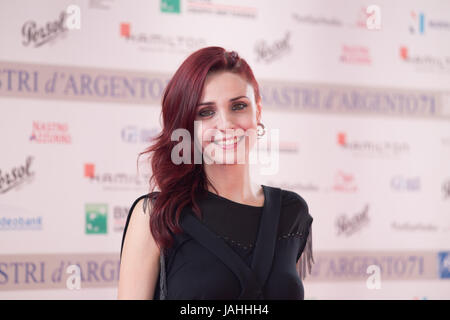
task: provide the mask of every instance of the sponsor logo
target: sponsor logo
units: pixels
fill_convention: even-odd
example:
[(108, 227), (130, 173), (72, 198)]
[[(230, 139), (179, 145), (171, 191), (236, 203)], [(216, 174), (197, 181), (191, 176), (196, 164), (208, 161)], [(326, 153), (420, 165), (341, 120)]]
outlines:
[(275, 181), (268, 181), (268, 185), (275, 185), (280, 186), (278, 187), (285, 190), (300, 191), (319, 191), (320, 187), (316, 185), (310, 182), (311, 183), (281, 183), (281, 184)]
[(405, 222), (401, 223), (393, 222), (391, 225), (392, 229), (399, 231), (409, 231), (414, 232), (419, 231), (430, 232), (434, 232), (438, 230), (438, 226), (431, 224), (415, 223)]
[(150, 174), (142, 174), (142, 177), (136, 174), (119, 173), (103, 172), (97, 172), (95, 164), (91, 163), (86, 163), (84, 166), (84, 177), (87, 178), (90, 183), (93, 184), (102, 186), (104, 190), (114, 191), (135, 190), (139, 190), (146, 185), (146, 181), (143, 181), (143, 179), (148, 179)]
[(423, 35), (427, 32), (429, 32), (425, 30), (442, 31), (450, 31), (450, 20), (441, 20), (426, 18), (427, 16), (422, 12), (410, 11), (410, 17), (411, 21), (409, 27), (409, 33), (416, 35)]
[(269, 63), (285, 55), (291, 51), (290, 37), (290, 33), (291, 32), (287, 31), (283, 38), (279, 39), (270, 44), (265, 40), (261, 40), (256, 43), (255, 46), (256, 57), (256, 61), (261, 61), (267, 63)]
[(131, 27), (130, 23), (121, 23), (120, 26), (120, 36), (122, 37), (129, 38), (131, 35), (130, 31)]
[(448, 251), (446, 252), (438, 252), (438, 258), (439, 274), (439, 278), (443, 279), (447, 279), (450, 278), (450, 252)]
[(186, 11), (191, 14), (212, 15), (219, 17), (227, 17), (240, 18), (255, 19), (257, 16), (257, 7), (248, 7), (240, 5), (240, 1), (234, 1), (238, 4), (231, 4), (229, 0), (225, 4), (221, 3), (215, 3), (215, 0), (210, 0), (206, 1), (202, 0), (189, 0), (186, 4)]
[(319, 25), (323, 25), (333, 27), (340, 27), (344, 24), (341, 20), (334, 17), (315, 16), (310, 14), (305, 15), (301, 15), (297, 13), (293, 13), (292, 16), (293, 20), (300, 24)]
[(420, 177), (405, 177), (401, 175), (397, 175), (391, 178), (391, 188), (396, 191), (419, 191), (421, 188), (421, 181)]
[(161, 12), (170, 13), (180, 13), (180, 0), (161, 0), (160, 4), (160, 8)]
[(49, 122), (33, 121), (32, 128), (32, 132), (28, 141), (41, 144), (71, 144), (72, 140), (67, 123), (53, 122)]
[(349, 192), (347, 193), (355, 192), (359, 189), (358, 188), (355, 182), (355, 179), (353, 174), (342, 172), (344, 171), (338, 171), (335, 175), (334, 179), (334, 183), (332, 188), (334, 191), (341, 192)]
[(337, 235), (339, 236), (341, 235), (350, 236), (359, 231), (364, 227), (368, 225), (370, 221), (368, 213), (370, 205), (366, 204), (361, 212), (357, 213), (350, 217), (343, 214), (337, 217), (336, 221)]
[(128, 215), (129, 209), (131, 208), (124, 206), (114, 206), (113, 209), (114, 226), (113, 228), (114, 232), (123, 232), (126, 222)]
[(378, 141), (376, 142), (367, 140), (359, 141), (354, 140), (348, 141), (346, 132), (341, 132), (337, 134), (337, 142), (340, 147), (344, 150), (352, 151), (356, 155), (372, 156), (376, 157), (381, 156), (399, 156), (405, 153), (409, 153), (410, 147), (407, 142), (389, 141)]
[(369, 52), (369, 48), (366, 46), (352, 45), (354, 46), (346, 45), (341, 45), (341, 54), (339, 58), (340, 62), (347, 64), (360, 65), (369, 65), (372, 63), (371, 58)]
[(85, 218), (86, 216), (85, 233), (88, 234), (107, 234), (107, 204), (85, 204)]
[(124, 39), (128, 43), (138, 45), (140, 50), (147, 51), (163, 52), (188, 53), (205, 46), (206, 42), (204, 38), (190, 36), (174, 35), (169, 35), (158, 33), (146, 33), (142, 32), (138, 33), (132, 32), (132, 28), (131, 24), (127, 22), (120, 23), (120, 37)]
[(5, 172), (3, 169), (0, 169), (0, 195), (10, 191), (15, 188), (18, 189), (25, 183), (30, 183), (34, 179), (35, 173), (30, 170), (31, 165), (34, 158), (35, 157), (29, 156), (26, 159), (25, 164), (14, 167)]
[(42, 230), (42, 224), (43, 217), (41, 216), (30, 217), (22, 216), (16, 216), (14, 217), (0, 217), (0, 231), (17, 230), (21, 230), (25, 231), (30, 230)]
[(428, 54), (416, 54), (412, 55), (408, 47), (402, 46), (400, 49), (400, 57), (403, 62), (408, 64), (414, 67), (415, 71), (420, 72), (427, 72), (442, 73), (446, 74), (450, 73), (450, 56), (439, 56)]
[(445, 181), (442, 184), (442, 189), (443, 199), (445, 200), (449, 198), (450, 198), (450, 179)]
[(421, 13), (416, 13), (415, 11), (411, 11), (410, 14), (410, 18), (411, 16), (412, 23), (409, 27), (409, 29), (410, 33), (415, 34), (423, 34), (425, 31), (425, 17), (424, 13), (420, 12)]
[(31, 46), (35, 48), (39, 47), (45, 44), (53, 42), (57, 39), (65, 36), (68, 30), (79, 30), (81, 27), (81, 10), (79, 6), (75, 5), (69, 5), (66, 10), (61, 12), (58, 18), (52, 21), (49, 21), (38, 27), (38, 23), (32, 20), (26, 21), (23, 25), (21, 31), (23, 38), (22, 45), (27, 46)]
[(159, 133), (159, 129), (145, 129), (139, 128), (136, 126), (126, 126), (128, 127), (124, 127), (121, 131), (121, 137), (123, 142), (130, 143), (150, 143), (152, 139), (153, 138)]
[(111, 8), (112, 4), (115, 0), (89, 0), (89, 8), (91, 9), (95, 9), (108, 10)]
[(380, 30), (381, 28), (381, 9), (379, 6), (375, 5), (369, 5), (369, 6), (361, 8), (356, 22), (356, 27), (369, 30)]
[(356, 28), (368, 30), (381, 30), (381, 8), (376, 5), (369, 5), (369, 6), (360, 8), (360, 9), (357, 13), (356, 23), (354, 22), (343, 21), (342, 19), (335, 17), (326, 17), (322, 15), (304, 14), (293, 13), (292, 18), (296, 23), (301, 24), (316, 26), (335, 27), (339, 28), (343, 27)]
[(31, 45), (35, 47), (39, 47), (59, 37), (60, 37), (68, 31), (66, 27), (66, 18), (67, 16), (65, 11), (62, 11), (59, 16), (56, 20), (45, 23), (44, 26), (38, 27), (37, 23), (32, 20), (25, 22), (22, 28), (22, 33), (23, 39), (22, 43), (25, 47)]

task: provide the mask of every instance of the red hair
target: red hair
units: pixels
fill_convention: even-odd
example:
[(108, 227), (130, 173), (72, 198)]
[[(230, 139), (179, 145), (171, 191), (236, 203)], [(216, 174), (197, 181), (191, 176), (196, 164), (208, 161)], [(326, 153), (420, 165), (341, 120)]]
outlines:
[[(170, 232), (175, 233), (182, 232), (179, 222), (182, 209), (186, 206), (191, 206), (196, 215), (201, 219), (201, 211), (196, 201), (197, 195), (206, 195), (208, 184), (215, 189), (206, 176), (203, 164), (194, 164), (194, 121), (196, 117), (197, 107), (202, 94), (205, 80), (208, 74), (218, 71), (228, 71), (241, 75), (254, 89), (256, 103), (259, 104), (261, 100), (258, 84), (249, 65), (234, 51), (229, 52), (220, 47), (205, 47), (191, 54), (181, 65), (175, 73), (165, 89), (162, 100), (162, 107), (163, 129), (152, 141), (154, 141), (152, 145), (139, 154), (139, 158), (142, 154), (149, 154), (152, 172), (150, 179), (150, 198), (153, 202), (150, 218), (150, 227), (153, 237), (160, 248), (172, 247), (173, 238)], [(173, 163), (171, 159), (172, 148), (180, 142), (171, 140), (172, 131), (181, 128), (188, 130), (191, 136), (191, 159), (190, 164), (183, 163), (178, 165)], [(157, 185), (160, 192), (154, 190)]]

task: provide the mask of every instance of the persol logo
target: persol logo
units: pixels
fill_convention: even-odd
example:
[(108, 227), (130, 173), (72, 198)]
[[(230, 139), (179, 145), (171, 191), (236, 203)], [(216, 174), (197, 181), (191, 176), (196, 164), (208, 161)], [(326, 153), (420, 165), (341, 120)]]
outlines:
[(61, 34), (68, 30), (65, 25), (66, 14), (63, 10), (60, 14), (58, 19), (53, 21), (48, 22), (43, 26), (39, 27), (35, 21), (29, 21), (25, 22), (22, 28), (22, 34), (24, 38), (23, 43), (24, 47), (33, 44), (36, 48), (54, 39)]
[(6, 172), (0, 169), (0, 194), (3, 194), (19, 186), (23, 183), (31, 180), (34, 176), (34, 172), (30, 172), (30, 168), (33, 158), (32, 156), (28, 156), (26, 160), (25, 164), (14, 167)]
[(271, 44), (269, 44), (264, 40), (259, 41), (255, 46), (255, 50), (257, 57), (257, 61), (262, 61), (268, 63), (280, 57), (291, 50), (290, 37), (290, 33), (291, 32), (287, 31), (282, 39), (280, 39)]
[(22, 34), (23, 38), (22, 45), (27, 46), (32, 44), (36, 47), (39, 47), (56, 38), (67, 31), (81, 28), (81, 9), (76, 5), (69, 5), (64, 12), (63, 10), (57, 19), (46, 23), (42, 26), (38, 26), (36, 22), (32, 20), (26, 21), (22, 27)]
[(338, 236), (342, 234), (346, 236), (350, 236), (352, 235), (368, 224), (370, 220), (368, 214), (369, 206), (370, 205), (366, 204), (361, 212), (357, 213), (351, 217), (347, 217), (346, 215), (341, 215), (336, 219), (337, 234)]

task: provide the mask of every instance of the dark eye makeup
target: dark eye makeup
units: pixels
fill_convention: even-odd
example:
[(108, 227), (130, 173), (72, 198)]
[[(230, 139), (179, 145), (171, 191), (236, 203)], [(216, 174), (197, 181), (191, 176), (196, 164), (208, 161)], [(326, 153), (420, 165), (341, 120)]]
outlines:
[[(231, 110), (238, 111), (245, 109), (248, 106), (247, 103), (241, 102), (237, 102), (239, 103), (234, 103)], [(208, 108), (205, 108), (198, 112), (198, 114), (199, 116), (204, 117), (210, 116), (215, 111)]]

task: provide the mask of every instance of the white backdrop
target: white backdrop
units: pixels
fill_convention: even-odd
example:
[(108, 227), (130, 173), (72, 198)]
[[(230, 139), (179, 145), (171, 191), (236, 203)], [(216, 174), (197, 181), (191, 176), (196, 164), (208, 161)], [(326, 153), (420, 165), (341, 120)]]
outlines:
[[(0, 1), (0, 299), (116, 299), (120, 244), (127, 213), (133, 201), (147, 191), (148, 166), (141, 162), (139, 175), (136, 169), (137, 154), (145, 149), (148, 139), (160, 131), (160, 98), (165, 85), (182, 61), (192, 52), (204, 46), (216, 45), (238, 52), (251, 66), (261, 86), (263, 97), (263, 122), (267, 128), (280, 130), (280, 167), (275, 175), (253, 174), (261, 183), (295, 191), (307, 201), (313, 218), (313, 244), (315, 263), (312, 274), (304, 282), (306, 299), (450, 299), (450, 2), (446, 1), (336, 1), (169, 0), (147, 1), (90, 0), (44, 1)], [(81, 289), (73, 288), (70, 264), (81, 267)], [(379, 266), (380, 273), (366, 272), (370, 265)], [(365, 13), (370, 5), (376, 6), (371, 13)], [(374, 279), (381, 285), (377, 288), (372, 286)]]

